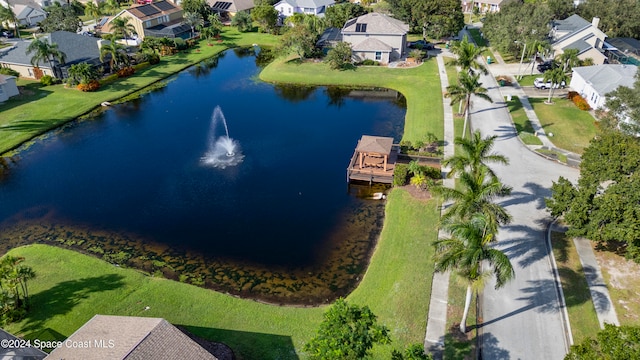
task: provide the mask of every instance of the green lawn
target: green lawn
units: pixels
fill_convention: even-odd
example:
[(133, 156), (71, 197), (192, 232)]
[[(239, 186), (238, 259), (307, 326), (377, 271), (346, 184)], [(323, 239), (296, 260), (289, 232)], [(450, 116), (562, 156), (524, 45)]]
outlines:
[[(31, 245), (10, 250), (11, 255), (25, 257), (27, 265), (32, 266), (38, 276), (30, 284), (32, 308), (25, 320), (5, 327), (10, 332), (33, 339), (64, 339), (97, 313), (137, 316), (163, 317), (175, 324), (184, 325), (199, 336), (226, 343), (243, 359), (291, 359), (304, 358), (301, 347), (313, 335), (325, 308), (279, 307), (241, 299), (183, 283), (146, 276), (135, 270), (116, 267), (104, 261), (68, 250), (44, 245)], [(433, 249), (430, 244), (435, 238), (438, 214), (436, 201), (423, 202), (413, 199), (406, 191), (395, 189), (388, 198), (385, 225), (369, 268), (361, 284), (348, 298), (350, 302), (370, 306), (382, 322), (391, 329), (393, 344), (378, 349), (376, 358), (385, 359), (392, 348), (401, 348), (410, 343), (421, 342), (424, 337), (433, 269), (432, 261)]]
[(553, 252), (558, 268), (568, 312), (574, 343), (580, 343), (587, 337), (594, 337), (600, 329), (595, 309), (580, 260), (572, 240), (573, 239), (566, 237), (564, 233), (552, 232), (551, 236)]
[(468, 31), (476, 45), (483, 47), (486, 46), (486, 42), (484, 38), (482, 37), (480, 29), (470, 28)]
[(524, 75), (520, 80), (519, 78), (518, 83), (522, 86), (533, 86), (534, 84), (535, 79), (542, 76), (541, 74), (537, 74), (535, 75)]
[[(42, 87), (39, 83), (29, 82), (28, 94), (14, 97), (0, 105), (0, 155), (35, 137), (76, 118), (90, 111), (105, 101), (113, 101), (163, 79), (179, 71), (214, 55), (230, 47), (241, 46), (249, 46), (255, 43), (270, 46), (275, 44), (277, 40), (274, 36), (270, 35), (254, 33), (240, 33), (232, 28), (228, 28), (223, 35), (224, 42), (213, 46), (208, 46), (204, 40), (197, 47), (175, 55), (162, 58), (160, 64), (145, 69), (128, 78), (122, 79), (102, 87), (96, 92), (85, 93), (73, 88), (67, 88), (63, 85), (58, 85)], [(26, 84), (20, 80), (20, 85)]]
[(512, 97), (512, 101), (506, 101), (508, 108), (517, 131), (520, 138), (525, 144), (530, 145), (542, 145), (542, 141), (538, 137), (534, 135), (534, 131), (532, 126), (526, 114), (518, 97)]
[(424, 140), (429, 131), (434, 134), (440, 139), (444, 137), (443, 116), (440, 83), (437, 68), (436, 60), (432, 58), (415, 68), (360, 67), (353, 70), (330, 70), (327, 64), (307, 62), (302, 63), (292, 62), (286, 62), (282, 59), (277, 60), (270, 64), (261, 72), (260, 77), (263, 81), (296, 84), (333, 85), (379, 87), (397, 90), (405, 96), (407, 104), (407, 111), (405, 120), (403, 140), (413, 141)]
[(588, 145), (590, 140), (596, 135), (596, 128), (594, 124), (595, 120), (590, 113), (579, 109), (570, 100), (554, 98), (552, 106), (545, 104), (546, 98), (528, 98), (534, 110), (547, 134), (554, 134), (550, 139), (556, 147), (581, 154)]

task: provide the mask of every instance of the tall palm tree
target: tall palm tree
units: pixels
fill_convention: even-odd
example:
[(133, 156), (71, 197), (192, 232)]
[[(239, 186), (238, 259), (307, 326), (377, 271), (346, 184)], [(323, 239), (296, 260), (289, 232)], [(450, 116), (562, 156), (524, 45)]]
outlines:
[(480, 131), (476, 131), (472, 134), (470, 139), (459, 137), (455, 139), (455, 143), (461, 151), (456, 151), (456, 155), (443, 160), (442, 164), (451, 168), (449, 175), (450, 177), (466, 171), (475, 176), (479, 176), (481, 168), (485, 167), (491, 177), (496, 178), (495, 173), (485, 164), (490, 163), (496, 163), (508, 165), (508, 159), (503, 155), (491, 152), (497, 135), (489, 136), (483, 138)]
[(204, 24), (204, 19), (203, 19), (201, 14), (197, 12), (185, 12), (183, 15), (184, 23), (190, 26), (191, 28), (191, 37), (193, 38), (194, 36), (195, 28)]
[(570, 73), (573, 67), (580, 66), (581, 61), (578, 57), (578, 53), (579, 53), (578, 49), (566, 49), (558, 58), (558, 62), (562, 64), (564, 73)]
[(112, 34), (117, 37), (127, 39), (131, 35), (136, 34), (136, 31), (134, 25), (129, 23), (129, 18), (123, 17), (117, 17), (112, 20), (111, 23)]
[(451, 48), (451, 52), (458, 56), (450, 63), (461, 67), (463, 71), (469, 72), (471, 74), (474, 69), (480, 71), (484, 74), (488, 74), (487, 69), (478, 61), (478, 57), (481, 57), (485, 47), (479, 47), (474, 44), (469, 42), (467, 37), (465, 36), (461, 41), (455, 42)]
[(45, 39), (34, 39), (28, 46), (26, 52), (27, 56), (33, 54), (31, 58), (31, 63), (34, 67), (38, 67), (38, 63), (42, 61), (47, 61), (51, 68), (52, 72), (54, 72), (54, 65), (53, 61), (56, 60), (60, 63), (64, 65), (66, 58), (66, 54), (58, 49), (58, 44), (51, 44)]
[(451, 105), (456, 104), (454, 103), (464, 101), (464, 124), (462, 137), (465, 137), (466, 130), (470, 115), (471, 99), (472, 96), (476, 96), (491, 102), (493, 100), (486, 94), (487, 89), (481, 86), (482, 85), (479, 81), (480, 74), (471, 74), (467, 72), (460, 72), (458, 79), (458, 84), (451, 85), (447, 87), (446, 97), (451, 97)]
[(98, 23), (97, 19), (102, 15), (102, 10), (99, 5), (95, 2), (94, 1), (90, 1), (85, 4), (85, 8), (84, 11), (85, 15), (90, 16), (94, 19), (94, 25), (97, 25)]
[(563, 82), (567, 83), (565, 82), (569, 79), (567, 75), (562, 68), (555, 68), (544, 73), (543, 82), (552, 82), (549, 91), (549, 95), (546, 103), (551, 105), (551, 99), (555, 90), (555, 88), (560, 86)]
[(213, 36), (217, 36), (222, 32), (223, 24), (219, 14), (217, 13), (213, 13), (208, 16), (208, 20), (210, 24), (210, 26), (209, 26), (212, 30)]
[[(438, 273), (454, 269), (467, 283), (467, 287), (464, 310), (460, 325), (460, 331), (466, 333), (466, 320), (471, 302), (472, 294), (484, 288), (485, 282), (493, 273), (496, 280), (495, 289), (503, 287), (508, 281), (515, 277), (515, 273), (509, 259), (502, 251), (492, 248), (490, 244), (494, 240), (495, 233), (489, 224), (487, 219), (481, 214), (475, 214), (472, 218), (465, 220), (460, 220), (445, 224), (445, 229), (451, 237), (437, 240), (434, 244), (436, 250), (435, 269)], [(489, 264), (489, 269), (483, 271), (482, 266), (483, 262)]]
[(104, 61), (105, 56), (110, 56), (110, 67), (112, 73), (119, 68), (121, 64), (128, 64), (128, 57), (125, 51), (125, 47), (122, 45), (116, 42), (116, 36), (111, 36), (110, 41), (102, 45), (100, 49), (100, 61)]

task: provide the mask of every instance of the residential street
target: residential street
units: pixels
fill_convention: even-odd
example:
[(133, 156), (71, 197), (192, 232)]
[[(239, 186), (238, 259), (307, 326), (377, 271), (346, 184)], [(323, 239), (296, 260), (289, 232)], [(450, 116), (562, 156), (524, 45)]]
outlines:
[(481, 82), (487, 88), (494, 104), (474, 97), (471, 115), (473, 130), (478, 129), (484, 136), (494, 134), (499, 136), (494, 150), (507, 156), (510, 162), (508, 166), (491, 165), (503, 182), (513, 187), (512, 195), (500, 203), (513, 215), (513, 223), (500, 229), (498, 247), (508, 255), (515, 269), (516, 278), (500, 290), (495, 290), (493, 280), (487, 284), (482, 299), (482, 355), (484, 359), (562, 359), (568, 348), (558, 296), (545, 241), (545, 230), (550, 217), (545, 210), (544, 197), (549, 196), (551, 183), (561, 175), (575, 182), (580, 174), (578, 170), (540, 157), (525, 147), (517, 138), (497, 83), (492, 76), (481, 76)]

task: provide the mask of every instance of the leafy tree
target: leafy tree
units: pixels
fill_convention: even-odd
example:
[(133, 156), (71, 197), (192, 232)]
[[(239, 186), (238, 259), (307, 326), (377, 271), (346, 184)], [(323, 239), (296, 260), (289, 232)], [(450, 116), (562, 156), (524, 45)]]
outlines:
[(464, 310), (459, 329), (462, 333), (466, 333), (466, 321), (473, 293), (478, 292), (485, 286), (486, 279), (493, 273), (496, 279), (495, 289), (503, 287), (508, 281), (515, 277), (515, 273), (508, 257), (501, 251), (493, 248), (489, 245), (495, 238), (496, 231), (488, 218), (483, 213), (475, 213), (468, 219), (456, 219), (443, 225), (450, 237), (437, 240), (434, 244), (436, 250), (435, 269), (438, 272), (453, 270), (457, 272), (459, 276), (467, 282), (467, 287)]
[(451, 61), (452, 64), (461, 67), (463, 71), (467, 71), (471, 74), (473, 73), (473, 69), (481, 71), (484, 75), (488, 74), (487, 69), (478, 61), (478, 57), (481, 57), (485, 49), (484, 47), (478, 47), (474, 44), (469, 42), (466, 35), (460, 42), (453, 42), (451, 48), (451, 52), (457, 56), (455, 60)]
[(76, 33), (82, 28), (82, 22), (75, 12), (73, 8), (69, 6), (51, 6), (49, 9), (47, 18), (40, 22), (40, 27), (43, 32), (49, 33), (57, 31), (66, 31)]
[(117, 14), (120, 10), (120, 5), (118, 1), (119, 0), (105, 0), (107, 1), (100, 2), (99, 7), (100, 8), (102, 13), (108, 15), (113, 15)]
[(456, 34), (464, 27), (464, 17), (459, 0), (390, 0), (389, 3), (391, 10), (395, 17), (408, 23), (413, 31), (419, 31), (423, 33), (423, 37), (440, 38)]
[(547, 6), (529, 3), (510, 2), (500, 8), (500, 12), (487, 14), (483, 27), (483, 33), (493, 46), (506, 53), (510, 53), (519, 58), (521, 51), (516, 41), (529, 44), (535, 41), (547, 41), (547, 37), (549, 33), (548, 25), (553, 16), (551, 12)]
[(184, 14), (189, 13), (196, 13), (200, 14), (201, 18), (204, 19), (208, 18), (212, 13), (211, 7), (207, 4), (206, 0), (182, 0), (179, 5), (182, 7)]
[(125, 39), (129, 38), (134, 34), (136, 34), (135, 28), (133, 24), (129, 23), (130, 19), (125, 17), (116, 17), (111, 22), (112, 35), (116, 37)]
[(29, 297), (27, 282), (36, 276), (35, 272), (29, 267), (21, 264), (25, 258), (6, 255), (0, 261), (0, 323), (4, 324), (21, 319), (25, 314), (28, 307)]
[(348, 20), (354, 18), (367, 14), (368, 12), (364, 7), (358, 4), (353, 3), (349, 2), (338, 4), (327, 8), (325, 12), (325, 18), (327, 22), (327, 26), (331, 27), (342, 28)]
[(99, 5), (95, 2), (94, 1), (90, 1), (86, 3), (84, 10), (85, 15), (90, 16), (94, 19), (94, 24), (98, 23), (97, 19), (102, 15), (103, 15), (102, 10)]
[(634, 135), (640, 133), (640, 72), (637, 72), (635, 81), (633, 87), (620, 86), (615, 90), (607, 95), (606, 107), (610, 110), (604, 114), (605, 118), (603, 123), (612, 128), (618, 128), (628, 134)]
[(557, 57), (557, 61), (561, 64), (564, 72), (567, 73), (571, 73), (572, 67), (576, 67), (581, 65), (581, 61), (578, 57), (578, 53), (579, 53), (578, 49), (570, 48), (572, 49), (566, 49), (562, 54)]
[(344, 69), (347, 65), (352, 63), (352, 52), (350, 44), (346, 42), (339, 42), (331, 49), (330, 49), (325, 57), (324, 62), (328, 63), (331, 69)]
[(276, 26), (278, 17), (278, 12), (272, 5), (262, 4), (264, 5), (259, 5), (253, 8), (251, 12), (251, 16), (252, 20), (256, 22), (261, 32), (271, 33), (275, 31)]
[(66, 59), (66, 54), (58, 49), (58, 44), (51, 44), (45, 39), (36, 39), (31, 42), (27, 48), (26, 52), (27, 56), (33, 54), (31, 58), (31, 64), (37, 68), (39, 62), (43, 61), (47, 61), (53, 72), (54, 66), (54, 60), (57, 60), (59, 63), (64, 64)]
[(68, 71), (69, 77), (67, 81), (70, 85), (85, 84), (89, 83), (92, 80), (96, 80), (99, 76), (95, 69), (91, 65), (87, 63), (79, 63), (71, 65)]
[(248, 32), (253, 29), (253, 25), (252, 21), (251, 16), (248, 12), (244, 11), (239, 11), (231, 20), (231, 25), (237, 27), (239, 32)]
[(480, 74), (470, 74), (467, 72), (461, 72), (458, 76), (458, 84), (451, 85), (447, 87), (447, 93), (444, 95), (451, 98), (451, 106), (457, 102), (464, 101), (464, 108), (463, 112), (464, 116), (464, 124), (462, 137), (465, 137), (467, 125), (470, 117), (471, 97), (475, 96), (486, 100), (492, 102), (491, 98), (486, 94), (487, 90), (479, 81)]
[(640, 327), (628, 326), (622, 326), (618, 327), (610, 324), (605, 324), (604, 329), (598, 332), (595, 339), (590, 337), (582, 341), (582, 343), (571, 346), (569, 353), (565, 356), (565, 360), (597, 359), (604, 360), (631, 359), (640, 359)]
[(391, 360), (432, 360), (432, 356), (425, 353), (424, 345), (419, 343), (411, 345), (405, 349), (404, 354), (397, 350), (393, 350)]
[(555, 90), (556, 86), (560, 86), (564, 82), (568, 81), (568, 75), (564, 72), (562, 68), (554, 68), (556, 69), (549, 70), (544, 73), (543, 81), (547, 82), (550, 81), (551, 85), (549, 91), (549, 95), (547, 101), (548, 104), (552, 104), (551, 99)]
[(281, 38), (279, 47), (282, 52), (287, 53), (294, 53), (301, 59), (312, 56), (315, 46), (317, 35), (311, 32), (304, 26), (296, 26), (289, 29)]
[(575, 6), (573, 0), (546, 0), (545, 2), (550, 11), (552, 15), (552, 19), (564, 19), (576, 13)]
[(577, 12), (580, 16), (589, 21), (594, 17), (599, 17), (600, 21), (599, 28), (606, 33), (608, 37), (612, 38), (617, 37), (625, 37), (640, 38), (640, 3), (636, 0), (589, 0), (580, 4), (577, 8)]
[(140, 49), (144, 51), (147, 51), (152, 52), (158, 54), (160, 53), (162, 46), (162, 45), (159, 38), (147, 36), (148, 37), (145, 37), (140, 45)]
[(304, 345), (304, 350), (309, 353), (311, 359), (334, 360), (359, 360), (367, 357), (372, 347), (378, 343), (385, 344), (390, 342), (389, 331), (384, 325), (378, 325), (376, 315), (366, 306), (349, 305), (344, 299), (340, 298), (324, 313), (322, 321), (315, 337)]
[(110, 66), (111, 72), (114, 72), (121, 68), (121, 66), (129, 63), (129, 60), (125, 50), (124, 46), (116, 42), (116, 36), (111, 36), (110, 41), (102, 45), (100, 49), (100, 61), (104, 61), (105, 57), (109, 57), (110, 61)]
[(640, 194), (637, 190), (640, 185), (640, 141), (635, 137), (614, 129), (604, 131), (590, 142), (582, 157), (580, 178), (576, 186), (561, 177), (552, 187), (552, 197), (546, 200), (548, 209), (553, 216), (562, 216), (570, 227), (567, 233), (570, 236), (582, 236), (602, 244), (608, 244), (627, 252), (626, 256), (640, 263)]
[(209, 26), (213, 31), (214, 36), (217, 36), (221, 34), (223, 26), (224, 26), (221, 19), (219, 13), (215, 13), (208, 16)]
[(443, 161), (442, 165), (452, 168), (449, 174), (450, 177), (463, 172), (467, 172), (474, 176), (479, 176), (482, 168), (485, 168), (491, 177), (497, 178), (494, 172), (487, 165), (487, 163), (496, 163), (508, 165), (508, 159), (503, 155), (491, 152), (497, 135), (489, 136), (483, 138), (480, 131), (475, 131), (472, 135), (470, 139), (459, 137), (454, 140), (459, 149), (454, 156), (448, 158)]
[(302, 25), (306, 27), (311, 33), (319, 36), (323, 33), (327, 26), (326, 25), (327, 23), (325, 19), (315, 15), (311, 14), (305, 14)]
[(190, 26), (191, 30), (191, 37), (194, 37), (195, 28), (198, 27), (202, 27), (204, 24), (204, 20), (201, 14), (196, 12), (185, 12), (183, 15), (183, 19), (184, 23)]

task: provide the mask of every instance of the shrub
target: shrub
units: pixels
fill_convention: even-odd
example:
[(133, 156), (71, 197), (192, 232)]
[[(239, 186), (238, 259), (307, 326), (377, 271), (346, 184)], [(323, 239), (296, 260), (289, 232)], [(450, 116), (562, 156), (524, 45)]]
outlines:
[(184, 50), (188, 48), (188, 46), (185, 40), (181, 38), (175, 38), (174, 41), (175, 48), (178, 50)]
[(367, 66), (376, 66), (380, 64), (376, 61), (370, 59), (366, 59), (360, 63), (360, 65)]
[(437, 180), (442, 178), (441, 170), (437, 168), (430, 166), (425, 166), (421, 167), (422, 172), (428, 177), (428, 178)]
[(100, 83), (96, 80), (91, 80), (86, 84), (82, 84), (82, 83), (78, 85), (77, 86), (78, 89), (84, 92), (91, 92), (95, 91), (100, 87)]
[(40, 78), (40, 83), (45, 86), (49, 86), (55, 83), (55, 79), (51, 76), (49, 75), (45, 75)]
[(591, 108), (586, 100), (580, 95), (576, 92), (571, 90), (568, 94), (568, 98), (581, 110), (587, 111), (592, 109)]
[(131, 76), (135, 71), (135, 68), (128, 66), (130, 67), (125, 67), (117, 71), (117, 76), (120, 78)]
[(20, 73), (10, 68), (0, 68), (0, 74), (12, 76), (19, 77)]
[(393, 185), (396, 186), (403, 186), (407, 184), (407, 179), (409, 175), (408, 165), (404, 164), (400, 164), (396, 163), (394, 171), (393, 180)]

